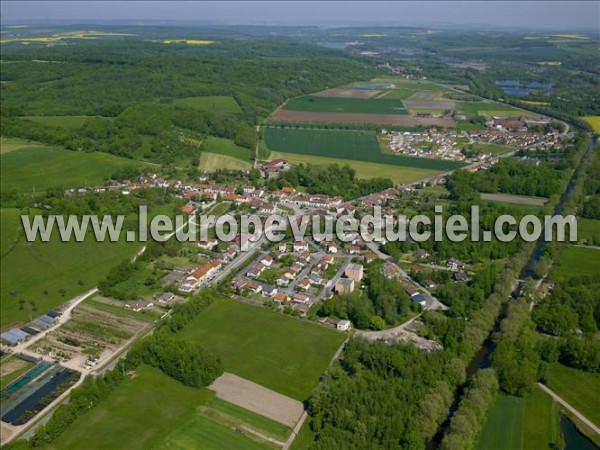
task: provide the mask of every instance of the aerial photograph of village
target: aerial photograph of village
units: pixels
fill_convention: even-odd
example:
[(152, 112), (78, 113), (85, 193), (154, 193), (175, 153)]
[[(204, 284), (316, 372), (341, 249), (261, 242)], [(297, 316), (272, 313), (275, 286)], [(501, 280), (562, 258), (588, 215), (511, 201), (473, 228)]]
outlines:
[(318, 450), (600, 450), (600, 1), (186, 1), (6, 1), (1, 2), (0, 51), (0, 439), (1, 449)]

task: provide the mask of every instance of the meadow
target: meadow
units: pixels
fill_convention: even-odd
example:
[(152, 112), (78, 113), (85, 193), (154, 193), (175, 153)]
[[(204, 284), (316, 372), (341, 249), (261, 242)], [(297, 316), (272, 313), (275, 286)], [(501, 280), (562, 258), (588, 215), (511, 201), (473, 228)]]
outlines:
[(243, 161), (251, 163), (253, 159), (253, 154), (251, 150), (237, 145), (232, 140), (224, 138), (214, 137), (210, 136), (204, 142), (204, 151), (206, 152), (228, 156)]
[(21, 211), (17, 208), (0, 208), (0, 258), (11, 251), (17, 243), (21, 235), (20, 217)]
[(600, 116), (586, 116), (581, 118), (590, 125), (595, 133), (600, 133)]
[(408, 114), (401, 102), (397, 100), (388, 98), (382, 99), (375, 98), (367, 99), (353, 98), (331, 97), (304, 96), (295, 98), (290, 100), (285, 104), (284, 109), (296, 111), (319, 112), (339, 112), (350, 113), (373, 114)]
[(270, 153), (270, 159), (284, 158), (292, 164), (308, 163), (315, 165), (327, 165), (336, 164), (347, 165), (355, 170), (357, 178), (362, 179), (368, 179), (380, 177), (387, 178), (398, 184), (404, 184), (426, 179), (442, 172), (440, 170), (426, 169), (381, 164), (349, 160), (342, 160), (331, 158), (284, 152), (276, 152), (274, 151)]
[(138, 166), (143, 163), (99, 152), (90, 153), (71, 151), (56, 147), (39, 146), (35, 147), (24, 148), (0, 155), (0, 172), (1, 176), (0, 187), (1, 191), (5, 192), (13, 189), (20, 193), (42, 192), (49, 188), (60, 187), (64, 188), (92, 186), (101, 182), (122, 168), (130, 166)]
[(479, 115), (489, 117), (495, 116), (506, 117), (537, 117), (540, 115), (524, 110), (518, 109), (509, 105), (490, 101), (457, 101), (456, 106), (458, 113), (470, 116), (475, 116)]
[(241, 170), (249, 170), (252, 168), (252, 164), (234, 157), (208, 152), (204, 152), (200, 155), (200, 159), (198, 168), (203, 171), (209, 172), (213, 172), (220, 169)]
[(584, 242), (588, 244), (600, 245), (600, 220), (591, 219), (583, 218), (578, 218), (577, 222), (578, 242)]
[(548, 371), (546, 377), (546, 385), (555, 392), (596, 425), (600, 427), (600, 374), (583, 371), (568, 367), (558, 363), (554, 363), (549, 365)]
[(237, 433), (230, 427), (212, 420), (199, 414), (198, 408), (204, 405), (209, 405), (214, 399), (214, 393), (208, 390), (188, 387), (169, 377), (156, 368), (142, 365), (136, 369), (136, 378), (125, 381), (102, 402), (97, 407), (82, 415), (53, 443), (52, 448), (61, 449), (91, 449), (122, 448), (133, 449), (160, 448), (168, 449), (179, 448), (195, 448), (204, 449), (227, 448), (253, 449), (264, 448), (241, 433)]
[(222, 360), (225, 370), (280, 393), (299, 400), (305, 400), (315, 387), (337, 349), (346, 338), (344, 334), (301, 319), (284, 315), (264, 308), (252, 306), (225, 298), (216, 298), (209, 307), (177, 334), (177, 339), (188, 339), (200, 342), (210, 351)]
[(177, 106), (181, 106), (193, 108), (201, 110), (213, 112), (219, 114), (234, 114), (239, 113), (242, 111), (236, 100), (230, 96), (202, 96), (200, 97), (191, 97), (175, 99), (173, 103)]
[(557, 281), (561, 281), (576, 276), (596, 275), (600, 266), (600, 250), (589, 248), (569, 246), (564, 246), (561, 250), (557, 261), (550, 273), (550, 278)]
[(37, 146), (45, 146), (42, 144), (27, 140), (18, 138), (0, 137), (0, 154), (7, 153), (25, 148)]
[(266, 127), (264, 134), (264, 142), (269, 149), (274, 151), (333, 158), (342, 164), (347, 160), (360, 161), (413, 168), (444, 171), (456, 169), (465, 165), (458, 162), (401, 156), (382, 153), (374, 131), (338, 130), (317, 129), (305, 128), (303, 129)]

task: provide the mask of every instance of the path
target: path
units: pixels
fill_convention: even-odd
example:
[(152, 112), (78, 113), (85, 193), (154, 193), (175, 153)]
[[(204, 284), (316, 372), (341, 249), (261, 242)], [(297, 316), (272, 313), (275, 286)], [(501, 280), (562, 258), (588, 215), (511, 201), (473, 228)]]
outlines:
[(572, 406), (566, 401), (548, 387), (542, 383), (538, 382), (538, 386), (547, 393), (555, 400), (572, 413), (582, 422), (596, 433), (596, 434), (600, 435), (600, 428), (598, 427)]

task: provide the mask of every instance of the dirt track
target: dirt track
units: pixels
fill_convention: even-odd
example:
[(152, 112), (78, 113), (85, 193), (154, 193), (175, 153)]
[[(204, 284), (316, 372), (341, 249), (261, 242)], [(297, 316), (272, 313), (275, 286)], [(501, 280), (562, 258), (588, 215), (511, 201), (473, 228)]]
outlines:
[(301, 402), (285, 396), (262, 386), (245, 379), (229, 373), (224, 373), (209, 386), (210, 389), (216, 392), (217, 397), (239, 406), (264, 416), (292, 428), (296, 425), (303, 412), (303, 406)]
[(450, 119), (444, 118), (422, 117), (416, 117), (408, 115), (380, 114), (337, 113), (331, 112), (317, 112), (295, 111), (280, 109), (272, 113), (271, 120), (288, 122), (321, 123), (341, 123), (364, 124), (410, 126), (433, 126), (454, 127), (455, 123)]

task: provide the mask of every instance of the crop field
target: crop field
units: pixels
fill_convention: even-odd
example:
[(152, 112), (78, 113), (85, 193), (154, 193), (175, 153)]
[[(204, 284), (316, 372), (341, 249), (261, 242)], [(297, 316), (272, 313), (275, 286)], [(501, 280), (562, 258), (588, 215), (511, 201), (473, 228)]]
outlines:
[(555, 392), (596, 425), (600, 427), (600, 374), (583, 371), (568, 367), (558, 363), (554, 363), (549, 366), (547, 376), (547, 386)]
[(113, 120), (109, 117), (93, 116), (21, 116), (21, 119), (29, 120), (40, 124), (58, 128), (71, 129), (75, 129), (81, 127), (92, 119)]
[(286, 110), (310, 112), (331, 112), (348, 113), (371, 114), (408, 114), (401, 102), (393, 99), (371, 99), (343, 97), (327, 97), (305, 96), (292, 99), (287, 102), (284, 107)]
[[(49, 242), (27, 242), (21, 236), (14, 247), (6, 254), (1, 255), (1, 272), (2, 284), (0, 288), (2, 307), (1, 326), (21, 321), (28, 321), (31, 315), (39, 315), (96, 286), (99, 280), (104, 277), (110, 268), (125, 259), (131, 258), (139, 249), (139, 244), (122, 242), (112, 243), (108, 242), (98, 243), (90, 235), (82, 242), (61, 242), (57, 236), (53, 236)], [(18, 226), (18, 216), (14, 216), (11, 221), (5, 221), (3, 213), (3, 224), (12, 222), (14, 227)]]
[(298, 400), (305, 400), (315, 387), (337, 349), (345, 339), (345, 335), (304, 320), (284, 315), (264, 308), (252, 306), (224, 298), (217, 298), (211, 305), (177, 335), (177, 339), (191, 339), (201, 343), (210, 351), (220, 357), (227, 371)]
[(249, 162), (243, 161), (237, 158), (219, 154), (206, 152), (203, 152), (200, 157), (199, 165), (199, 169), (208, 172), (213, 172), (219, 169), (242, 170), (250, 170), (253, 165)]
[(204, 143), (204, 151), (211, 153), (224, 155), (238, 159), (247, 162), (252, 162), (253, 153), (249, 149), (236, 145), (232, 140), (218, 137), (208, 137)]
[(66, 188), (92, 186), (100, 182), (122, 168), (141, 164), (141, 163), (100, 152), (90, 153), (71, 151), (55, 147), (32, 147), (14, 151), (0, 155), (0, 170), (1, 178), (0, 185), (1, 191), (5, 192), (14, 189), (20, 193), (42, 192), (49, 188), (56, 187), (62, 187)]
[(264, 134), (265, 143), (269, 149), (280, 152), (287, 152), (313, 156), (318, 156), (338, 159), (340, 164), (350, 160), (423, 169), (437, 170), (441, 171), (455, 169), (465, 165), (457, 162), (394, 155), (381, 153), (375, 132), (344, 130), (303, 129), (268, 127)]
[(570, 246), (562, 248), (557, 262), (553, 267), (550, 273), (550, 278), (557, 281), (564, 280), (576, 276), (596, 275), (600, 266), (600, 250), (591, 248), (577, 247)]
[(487, 417), (480, 435), (478, 444), (475, 447), (476, 450), (513, 450), (522, 448), (523, 424), (523, 420), (525, 412), (525, 400), (522, 398), (503, 395), (499, 395), (488, 413)]
[(371, 89), (361, 89), (339, 88), (330, 88), (310, 95), (316, 97), (348, 98), (367, 99), (376, 96), (382, 91)]
[(448, 118), (426, 117), (417, 117), (405, 114), (404, 115), (396, 114), (351, 113), (339, 112), (323, 112), (295, 111), (283, 109), (277, 109), (270, 117), (270, 121), (288, 122), (311, 123), (349, 124), (360, 125), (391, 125), (405, 127), (430, 127), (434, 126), (439, 127), (454, 128), (456, 125), (452, 119)]
[(452, 101), (421, 100), (404, 100), (403, 103), (407, 110), (451, 110), (455, 109), (456, 103)]
[(584, 242), (589, 245), (591, 244), (596, 245), (600, 245), (600, 220), (589, 219), (585, 218), (578, 218), (577, 222), (578, 238), (578, 242)]
[(270, 159), (284, 158), (292, 164), (309, 163), (315, 165), (322, 165), (341, 164), (349, 166), (356, 171), (356, 176), (360, 179), (368, 179), (380, 177), (387, 178), (398, 184), (410, 183), (428, 178), (442, 172), (438, 170), (424, 169), (364, 162), (360, 161), (346, 160), (340, 161), (339, 159), (284, 152), (277, 152), (273, 151), (270, 155)]
[[(211, 405), (214, 400), (214, 395), (210, 390), (188, 387), (162, 373), (159, 369), (143, 365), (136, 369), (136, 377), (125, 381), (105, 400), (88, 412), (80, 416), (76, 420), (53, 444), (52, 449), (104, 449), (119, 448), (136, 449), (159, 448), (165, 449), (196, 448), (208, 449), (225, 448), (255, 449), (266, 448), (250, 438), (250, 433), (237, 433), (229, 422), (223, 423), (201, 413), (201, 408)], [(217, 405), (216, 410), (222, 410), (221, 405)]]
[(27, 361), (12, 355), (2, 359), (0, 370), (0, 388), (3, 389), (13, 381), (15, 380), (35, 365), (31, 362)]
[(581, 118), (591, 126), (595, 133), (600, 133), (600, 116), (585, 116)]
[(548, 202), (548, 198), (536, 197), (524, 196), (505, 194), (497, 194), (481, 193), (480, 195), (481, 199), (491, 201), (498, 201), (498, 202), (515, 204), (533, 206), (544, 206)]
[(230, 96), (202, 96), (200, 97), (192, 97), (182, 98), (174, 100), (174, 105), (179, 106), (194, 108), (201, 110), (208, 111), (220, 114), (235, 114), (241, 112), (241, 108), (235, 99)]
[(539, 117), (539, 115), (529, 111), (518, 109), (514, 107), (500, 103), (488, 101), (477, 101), (473, 102), (469, 101), (460, 101), (456, 103), (456, 107), (459, 113), (469, 116), (475, 116), (479, 115), (487, 117)]

